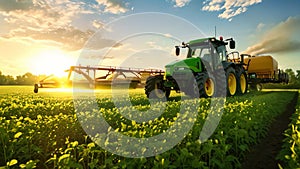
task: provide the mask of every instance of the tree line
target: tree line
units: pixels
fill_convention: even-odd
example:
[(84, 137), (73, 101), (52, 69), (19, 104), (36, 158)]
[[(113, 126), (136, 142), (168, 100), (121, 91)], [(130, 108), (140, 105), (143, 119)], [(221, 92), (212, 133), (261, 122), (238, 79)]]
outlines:
[(294, 86), (294, 88), (300, 88), (300, 70), (296, 70), (296, 72), (295, 72), (291, 69), (286, 69), (285, 72), (288, 73), (289, 77), (289, 84), (290, 86)]
[(32, 85), (42, 78), (47, 77), (44, 75), (38, 75), (40, 76), (32, 75), (34, 74), (28, 72), (23, 75), (21, 75), (14, 77), (10, 75), (4, 75), (0, 70), (0, 85)]

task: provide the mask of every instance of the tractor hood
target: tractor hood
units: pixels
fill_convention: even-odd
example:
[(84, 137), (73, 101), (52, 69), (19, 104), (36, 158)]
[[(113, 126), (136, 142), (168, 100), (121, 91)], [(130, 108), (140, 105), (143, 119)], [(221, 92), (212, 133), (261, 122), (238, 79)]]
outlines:
[(181, 72), (188, 71), (197, 72), (201, 72), (202, 70), (200, 59), (201, 58), (196, 58), (190, 57), (192, 58), (187, 58), (183, 60), (175, 61), (170, 63), (165, 66), (165, 72), (166, 76), (172, 76), (174, 72)]

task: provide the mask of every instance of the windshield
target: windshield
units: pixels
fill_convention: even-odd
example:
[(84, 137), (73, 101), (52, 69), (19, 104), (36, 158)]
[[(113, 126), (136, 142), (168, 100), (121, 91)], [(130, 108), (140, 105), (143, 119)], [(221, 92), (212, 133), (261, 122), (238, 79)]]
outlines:
[(223, 45), (216, 48), (215, 48), (213, 44), (209, 42), (204, 42), (200, 43), (194, 44), (189, 47), (189, 52), (187, 58), (192, 57), (197, 58), (198, 56), (202, 60), (208, 64), (212, 67), (214, 67), (223, 61), (226, 60), (226, 47)]
[(217, 47), (217, 52), (219, 56), (219, 59), (222, 63), (222, 61), (226, 61), (227, 60), (226, 55), (227, 55), (226, 52), (226, 47), (224, 46), (221, 46)]
[(211, 51), (211, 46), (209, 42), (205, 42), (201, 43), (193, 44), (190, 46), (190, 49), (187, 57), (189, 58), (190, 57), (198, 57), (202, 58), (206, 55), (210, 55)]

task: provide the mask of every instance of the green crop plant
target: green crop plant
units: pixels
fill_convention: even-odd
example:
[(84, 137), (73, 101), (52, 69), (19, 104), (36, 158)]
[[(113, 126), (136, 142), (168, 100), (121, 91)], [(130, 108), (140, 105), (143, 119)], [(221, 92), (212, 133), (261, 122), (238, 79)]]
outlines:
[(285, 138), (283, 141), (283, 144), (282, 149), (276, 158), (282, 161), (278, 164), (280, 168), (300, 168), (300, 95), (298, 98), (298, 102), (297, 104), (295, 113), (292, 115), (291, 119), (291, 123), (289, 124), (289, 128), (284, 132)]
[[(150, 104), (142, 91), (131, 94), (129, 98), (119, 98), (119, 102), (130, 101), (133, 106), (125, 106), (116, 108), (113, 101), (109, 96), (96, 95), (99, 109), (92, 112), (83, 112), (73, 107), (73, 98), (71, 94), (43, 94), (35, 95), (28, 92), (26, 87), (15, 92), (1, 90), (0, 95), (0, 168), (35, 168), (87, 168), (145, 168), (200, 168), (239, 168), (249, 149), (266, 135), (269, 126), (277, 115), (282, 113), (295, 94), (290, 92), (277, 92), (249, 94), (232, 98), (228, 98), (224, 107), (221, 121), (212, 136), (205, 142), (200, 142), (199, 138), (201, 130), (209, 112), (211, 99), (192, 99), (180, 101), (180, 96), (172, 94), (164, 109), (161, 103), (152, 104), (155, 109), (164, 110), (161, 115), (149, 121), (140, 123), (124, 117), (121, 113), (132, 112), (137, 114), (150, 109)], [(127, 158), (110, 153), (96, 144), (92, 140), (93, 136), (87, 136), (81, 127), (83, 118), (77, 118), (83, 115), (88, 119), (98, 118), (101, 114), (114, 130), (130, 137), (145, 138), (160, 134), (172, 126), (179, 116), (180, 106), (184, 102), (193, 107), (198, 107), (196, 119), (189, 119), (195, 121), (192, 129), (181, 142), (168, 151), (152, 157), (142, 158)], [(98, 126), (93, 126), (96, 134)], [(276, 100), (273, 98), (286, 98)], [(86, 102), (82, 102), (83, 107)]]

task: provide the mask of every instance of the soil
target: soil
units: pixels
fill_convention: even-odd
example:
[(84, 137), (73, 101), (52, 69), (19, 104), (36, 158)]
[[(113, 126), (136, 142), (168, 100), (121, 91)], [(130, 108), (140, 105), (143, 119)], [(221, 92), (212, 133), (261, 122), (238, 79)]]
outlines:
[(298, 96), (298, 92), (291, 102), (287, 106), (285, 112), (276, 117), (274, 121), (270, 127), (268, 134), (260, 143), (252, 147), (250, 151), (246, 156), (244, 163), (242, 163), (242, 169), (279, 169), (278, 165), (279, 161), (275, 159), (281, 149), (284, 137), (283, 132), (288, 128), (288, 124), (292, 121), (290, 119), (291, 115), (295, 112), (295, 107), (297, 103)]

